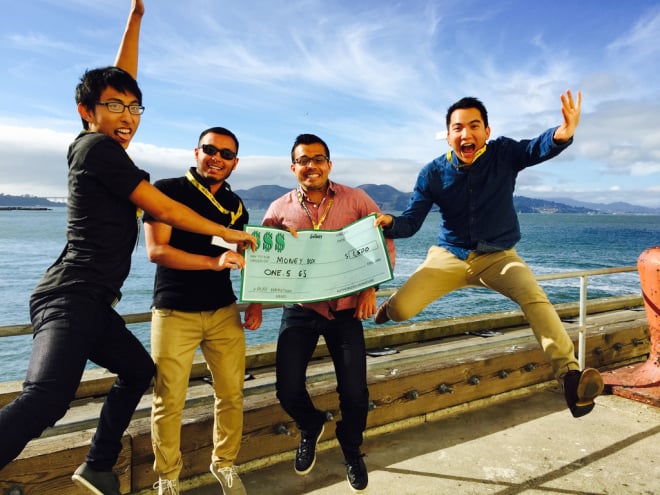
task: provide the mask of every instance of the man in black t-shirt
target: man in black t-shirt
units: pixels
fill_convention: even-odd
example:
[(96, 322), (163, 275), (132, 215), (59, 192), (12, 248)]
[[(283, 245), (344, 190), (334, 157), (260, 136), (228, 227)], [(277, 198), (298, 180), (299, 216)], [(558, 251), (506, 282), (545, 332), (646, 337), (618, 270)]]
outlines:
[[(180, 448), (181, 419), (185, 403), (190, 373), (196, 351), (200, 346), (212, 378), (215, 398), (213, 440), (210, 470), (219, 481), (225, 495), (245, 495), (245, 489), (234, 468), (242, 437), (243, 415), (243, 385), (245, 373), (245, 337), (230, 278), (230, 270), (239, 266), (243, 260), (236, 248), (207, 235), (200, 235), (173, 228), (145, 214), (145, 239), (149, 258), (158, 265), (155, 278), (151, 331), (151, 351), (157, 370), (153, 393), (152, 422), (152, 440), (155, 458), (154, 469), (159, 477), (159, 493), (178, 493), (178, 480), (183, 464)], [(231, 228), (242, 229), (249, 219), (245, 206), (226, 181), (238, 164), (238, 140), (232, 132), (222, 127), (213, 127), (202, 132), (194, 152), (196, 166), (189, 169), (184, 177), (156, 181), (155, 186), (170, 197), (188, 206), (205, 217)]]
[[(119, 482), (112, 470), (121, 449), (121, 438), (154, 373), (154, 364), (144, 347), (126, 327), (125, 322), (113, 307), (121, 296), (120, 289), (129, 271), (131, 254), (137, 239), (138, 225), (136, 214), (138, 208), (169, 224), (208, 235), (216, 235), (242, 246), (255, 245), (254, 237), (212, 222), (163, 194), (148, 182), (148, 174), (136, 167), (125, 151), (138, 128), (143, 110), (141, 92), (136, 81), (137, 57), (123, 57), (121, 50), (116, 62), (126, 68), (108, 67), (86, 71), (76, 89), (77, 107), (84, 129), (69, 148), (67, 241), (62, 253), (40, 281), (30, 299), (30, 313), (34, 331), (32, 352), (22, 393), (12, 402), (0, 410), (0, 469), (14, 459), (31, 439), (63, 417), (75, 395), (88, 359), (116, 374), (116, 379), (103, 404), (97, 428), (84, 463), (74, 473), (73, 480), (93, 494), (120, 495)], [(136, 40), (144, 9), (141, 0), (134, 0), (123, 40)]]

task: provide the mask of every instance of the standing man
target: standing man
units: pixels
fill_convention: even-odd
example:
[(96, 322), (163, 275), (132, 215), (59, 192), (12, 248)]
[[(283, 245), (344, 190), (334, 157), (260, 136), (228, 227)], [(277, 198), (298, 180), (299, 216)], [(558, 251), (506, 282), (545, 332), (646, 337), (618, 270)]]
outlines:
[[(142, 94), (136, 81), (137, 58), (120, 54), (117, 60), (126, 62), (128, 71), (113, 66), (86, 71), (76, 89), (76, 104), (84, 129), (69, 147), (67, 243), (61, 254), (37, 285), (30, 299), (30, 314), (34, 331), (32, 351), (22, 394), (0, 411), (0, 469), (13, 460), (31, 439), (35, 438), (64, 415), (75, 395), (88, 359), (116, 374), (116, 379), (103, 404), (97, 428), (85, 461), (75, 472), (72, 479), (93, 494), (120, 495), (118, 478), (112, 470), (121, 450), (121, 438), (154, 373), (153, 361), (138, 339), (127, 329), (124, 321), (113, 307), (121, 296), (121, 287), (129, 272), (132, 252), (136, 243), (138, 230), (136, 209), (140, 208), (161, 221), (179, 228), (222, 237), (228, 242), (257, 245), (253, 237), (203, 218), (190, 209), (164, 195), (148, 182), (148, 173), (136, 167), (125, 151), (139, 126), (142, 111)], [(124, 39), (135, 38), (144, 9), (141, 0), (134, 0)]]
[[(360, 448), (366, 426), (368, 407), (368, 392), (366, 376), (366, 353), (362, 321), (371, 317), (376, 311), (375, 288), (368, 288), (355, 295), (312, 303), (285, 305), (283, 312), (277, 345), (276, 368), (276, 394), (283, 408), (294, 420), (301, 434), (294, 465), (295, 473), (306, 476), (314, 466), (316, 458), (316, 446), (323, 433), (327, 414), (315, 407), (306, 388), (306, 370), (320, 336), (323, 336), (334, 364), (337, 379), (341, 419), (336, 425), (336, 435), (345, 458), (348, 482), (354, 491), (361, 492), (368, 486), (368, 475)], [(291, 151), (291, 170), (298, 180), (298, 187), (273, 202), (265, 213), (263, 225), (290, 230), (313, 229), (337, 230), (370, 214), (379, 211), (374, 201), (363, 191), (332, 182), (329, 177), (332, 166), (328, 147), (322, 139), (312, 134), (302, 134), (296, 138)], [(259, 304), (250, 304), (245, 313), (246, 328), (255, 329), (261, 324), (263, 307)], [(395, 250), (392, 240), (387, 240), (390, 262), (394, 263)]]
[[(224, 495), (245, 495), (245, 489), (234, 468), (242, 437), (243, 415), (243, 385), (245, 373), (245, 337), (230, 278), (230, 270), (243, 265), (244, 261), (241, 255), (209, 236), (196, 234), (173, 228), (145, 214), (145, 238), (149, 259), (158, 264), (155, 280), (151, 328), (151, 351), (156, 367), (152, 414), (152, 442), (155, 456), (154, 469), (159, 475), (159, 495), (179, 495), (178, 478), (183, 465), (180, 447), (181, 422), (191, 368), (196, 350), (200, 346), (212, 376), (215, 400), (214, 410), (213, 449), (210, 469), (221, 485)], [(232, 132), (222, 127), (213, 127), (202, 132), (194, 152), (197, 167), (191, 167), (184, 177), (157, 181), (154, 186), (170, 197), (188, 206), (201, 215), (227, 227), (241, 230), (248, 221), (248, 213), (239, 197), (234, 194), (226, 181), (238, 164), (238, 140)]]
[(554, 308), (527, 265), (518, 255), (514, 247), (520, 239), (520, 229), (513, 201), (516, 177), (521, 170), (554, 157), (570, 145), (580, 117), (581, 93), (577, 92), (577, 101), (569, 91), (561, 97), (563, 121), (558, 127), (549, 129), (534, 139), (517, 141), (503, 136), (487, 143), (490, 133), (486, 108), (477, 98), (466, 97), (451, 105), (446, 113), (447, 141), (452, 149), (425, 166), (418, 175), (412, 198), (401, 216), (380, 215), (375, 222), (384, 228), (385, 236), (391, 238), (411, 237), (419, 229), (432, 206), (437, 204), (442, 216), (438, 245), (430, 248), (425, 261), (394, 295), (381, 305), (375, 317), (375, 322), (380, 324), (389, 320), (402, 321), (411, 318), (433, 301), (454, 290), (471, 285), (491, 288), (508, 297), (520, 305), (564, 389), (567, 404), (574, 418), (590, 413), (594, 406), (594, 399), (603, 391), (603, 381), (597, 370), (589, 368), (580, 371), (573, 344)]

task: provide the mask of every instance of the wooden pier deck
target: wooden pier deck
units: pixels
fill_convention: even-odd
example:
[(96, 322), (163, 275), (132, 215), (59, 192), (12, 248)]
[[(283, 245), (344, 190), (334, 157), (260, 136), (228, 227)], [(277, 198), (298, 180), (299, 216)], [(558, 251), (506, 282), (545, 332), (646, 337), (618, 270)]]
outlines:
[[(368, 378), (371, 402), (367, 438), (375, 438), (377, 434), (424, 422), (425, 418), (468, 405), (496, 403), (517, 397), (524, 391), (553, 384), (552, 371), (520, 311), (508, 311), (404, 325), (388, 325), (366, 331), (367, 349), (390, 347), (399, 352), (391, 355), (368, 357)], [(72, 408), (58, 424), (33, 441), (16, 460), (0, 471), (0, 493), (11, 495), (61, 494), (74, 495), (83, 494), (70, 480), (71, 473), (84, 459), (104, 395), (115, 377), (100, 369), (86, 373)], [(248, 347), (247, 370), (253, 377), (245, 385), (244, 434), (238, 463), (243, 474), (264, 469), (285, 459), (291, 459), (298, 442), (298, 432), (275, 398), (274, 389), (274, 344)], [(649, 351), (649, 332), (640, 294), (587, 301), (585, 364), (604, 370), (647, 359)], [(208, 472), (211, 446), (212, 398), (205, 363), (199, 358), (194, 366), (182, 428), (182, 447), (185, 465), (181, 477), (185, 486), (192, 490), (212, 481)], [(124, 447), (116, 469), (120, 474), (122, 493), (149, 493), (156, 479), (152, 470), (153, 456), (151, 448), (149, 420), (151, 397), (146, 393), (123, 440)], [(316, 404), (335, 417), (339, 415), (333, 370), (324, 346), (320, 345), (310, 368), (310, 387)], [(555, 306), (575, 342), (580, 329), (577, 323), (578, 303)], [(0, 407), (12, 400), (20, 392), (20, 382), (0, 383)], [(334, 427), (329, 427), (323, 437), (323, 449), (335, 446)], [(478, 332), (492, 330), (493, 336), (484, 338)]]

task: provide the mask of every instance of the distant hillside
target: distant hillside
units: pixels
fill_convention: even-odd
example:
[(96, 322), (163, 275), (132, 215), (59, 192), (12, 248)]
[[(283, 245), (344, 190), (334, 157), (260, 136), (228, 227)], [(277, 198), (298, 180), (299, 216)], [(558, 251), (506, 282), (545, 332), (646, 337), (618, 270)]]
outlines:
[[(383, 211), (399, 211), (404, 209), (412, 193), (404, 193), (388, 185), (380, 185), (369, 184), (358, 186), (370, 195)], [(264, 185), (255, 187), (245, 190), (235, 190), (234, 192), (240, 196), (249, 209), (267, 209), (271, 202), (292, 189), (274, 185)]]
[[(618, 203), (600, 204), (583, 202), (566, 198), (549, 200), (545, 199), (537, 199), (520, 196), (514, 196), (514, 205), (518, 213), (541, 213), (545, 214), (560, 213), (589, 214), (660, 214), (660, 208), (647, 208), (626, 203)], [(357, 186), (369, 194), (384, 212), (395, 212), (404, 210), (413, 192), (402, 192), (389, 185), (364, 184)], [(245, 190), (239, 190), (235, 191), (243, 200), (248, 208), (263, 210), (267, 208), (273, 200), (288, 192), (290, 188), (274, 185), (262, 185)], [(14, 196), (0, 193), (0, 207), (40, 208), (45, 207), (60, 207), (65, 205), (60, 202), (55, 202), (46, 198), (28, 195)]]
[(64, 204), (51, 201), (46, 198), (28, 195), (14, 196), (0, 193), (0, 207), (14, 207), (33, 208), (52, 207), (57, 206), (61, 207)]
[(388, 185), (365, 184), (358, 187), (364, 190), (378, 205), (382, 211), (401, 211), (405, 209), (412, 194), (412, 192), (402, 192)]
[(576, 206), (588, 208), (596, 210), (602, 213), (621, 214), (660, 214), (660, 208), (649, 208), (630, 204), (623, 202), (616, 202), (604, 204), (584, 202), (567, 198), (554, 198), (551, 200), (571, 206)]
[(572, 206), (565, 204), (548, 200), (528, 198), (521, 196), (514, 196), (514, 207), (518, 213), (541, 213), (545, 214), (560, 213), (592, 214), (604, 212), (593, 209), (577, 206)]
[(258, 186), (245, 190), (236, 190), (234, 191), (243, 201), (248, 209), (267, 209), (271, 202), (284, 194), (291, 189), (275, 185), (264, 185), (262, 186)]
[[(405, 209), (413, 192), (402, 192), (391, 186), (385, 185), (366, 184), (357, 186), (369, 194), (383, 211), (401, 211)], [(599, 213), (594, 209), (568, 205), (546, 200), (528, 198), (520, 196), (514, 196), (514, 203), (516, 210), (521, 213)], [(235, 191), (243, 200), (249, 209), (266, 209), (272, 201), (290, 190), (281, 186), (269, 185), (257, 186), (247, 190), (239, 190)]]

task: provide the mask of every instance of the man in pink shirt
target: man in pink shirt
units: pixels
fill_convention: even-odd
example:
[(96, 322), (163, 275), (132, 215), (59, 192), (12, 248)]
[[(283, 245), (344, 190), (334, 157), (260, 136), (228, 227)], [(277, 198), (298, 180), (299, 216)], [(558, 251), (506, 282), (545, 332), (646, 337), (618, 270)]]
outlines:
[[(276, 384), (277, 396), (284, 410), (292, 417), (301, 433), (301, 438), (296, 454), (294, 469), (298, 475), (307, 475), (314, 466), (316, 458), (316, 445), (323, 433), (327, 414), (315, 407), (306, 388), (306, 370), (320, 336), (323, 336), (334, 364), (337, 378), (341, 418), (336, 425), (336, 435), (345, 458), (348, 481), (353, 491), (360, 492), (367, 488), (368, 480), (367, 470), (360, 451), (368, 413), (368, 391), (366, 377), (366, 356), (362, 322), (376, 313), (376, 288), (370, 288), (349, 296), (317, 302), (284, 306), (277, 346), (276, 371)], [(331, 182), (329, 176), (332, 166), (329, 149), (323, 140), (313, 134), (302, 134), (296, 138), (291, 151), (291, 170), (298, 180), (298, 187), (273, 202), (264, 216), (263, 225), (290, 230), (314, 229), (337, 230), (379, 210), (378, 205), (362, 190)], [(260, 304), (250, 304), (245, 313), (245, 325), (249, 330), (258, 328), (262, 320), (262, 308)], [(392, 240), (386, 240), (391, 263), (394, 264), (395, 250)]]

